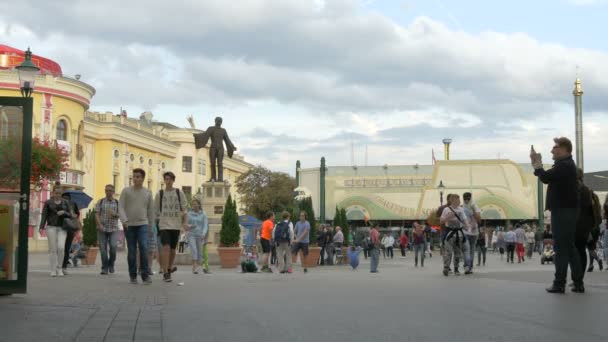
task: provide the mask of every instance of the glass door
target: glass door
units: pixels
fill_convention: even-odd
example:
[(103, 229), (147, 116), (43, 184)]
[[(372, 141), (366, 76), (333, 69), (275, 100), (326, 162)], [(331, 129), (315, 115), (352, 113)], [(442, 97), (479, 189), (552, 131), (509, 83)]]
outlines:
[(0, 97), (0, 294), (19, 293), (25, 293), (27, 285), (28, 232), (32, 135), (32, 99), (17, 97)]

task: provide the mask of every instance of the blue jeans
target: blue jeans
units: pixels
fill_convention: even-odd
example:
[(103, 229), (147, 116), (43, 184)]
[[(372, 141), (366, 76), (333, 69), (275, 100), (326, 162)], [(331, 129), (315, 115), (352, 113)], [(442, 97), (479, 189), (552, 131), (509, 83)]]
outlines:
[(127, 241), (128, 251), (128, 262), (129, 274), (132, 280), (137, 277), (137, 273), (136, 252), (139, 246), (141, 273), (142, 279), (147, 279), (151, 273), (150, 270), (148, 260), (148, 245), (149, 225), (141, 225), (139, 226), (129, 226), (125, 231), (125, 236)]
[(374, 247), (370, 252), (370, 259), (371, 257), (370, 266), (370, 271), (373, 272), (377, 272), (378, 270), (379, 260), (380, 252), (379, 248)]
[(425, 252), (426, 247), (426, 243), (422, 243), (418, 244), (414, 244), (415, 259), (415, 263), (416, 267), (418, 265), (419, 255), (420, 254), (421, 267), (422, 266), (424, 266)]
[[(117, 232), (97, 232), (98, 238), (100, 251), (102, 264), (102, 269), (107, 271), (109, 267), (114, 267), (115, 262), (116, 258), (117, 240)], [(109, 250), (109, 258), (108, 255), (108, 248)]]
[(465, 246), (465, 253), (464, 257), (465, 263), (465, 267), (469, 267), (472, 268), (475, 254), (475, 247), (477, 242), (478, 236), (474, 235), (465, 235), (466, 239)]

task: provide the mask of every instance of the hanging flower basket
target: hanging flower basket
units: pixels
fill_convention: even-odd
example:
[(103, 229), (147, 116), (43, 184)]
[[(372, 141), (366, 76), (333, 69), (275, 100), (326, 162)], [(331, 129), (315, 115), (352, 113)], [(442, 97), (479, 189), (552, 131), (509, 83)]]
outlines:
[[(30, 184), (36, 187), (41, 187), (45, 180), (54, 180), (58, 178), (61, 172), (67, 168), (68, 155), (65, 150), (57, 146), (57, 144), (48, 140), (41, 140), (35, 137), (32, 142), (31, 169), (30, 180)], [(18, 189), (20, 184), (22, 156), (21, 153), (22, 142), (20, 138), (8, 138), (10, 139), (0, 140), (0, 189)]]

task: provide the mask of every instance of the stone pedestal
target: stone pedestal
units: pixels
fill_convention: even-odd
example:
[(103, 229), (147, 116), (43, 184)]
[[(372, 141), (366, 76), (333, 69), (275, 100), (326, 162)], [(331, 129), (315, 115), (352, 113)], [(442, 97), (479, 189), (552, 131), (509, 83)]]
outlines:
[(219, 244), (219, 233), (221, 226), (221, 219), (224, 212), (225, 201), (230, 193), (230, 184), (222, 182), (207, 182), (202, 185), (202, 196), (197, 198), (202, 202), (203, 209), (207, 215), (209, 220), (209, 242), (211, 242), (209, 252), (215, 253), (216, 248)]

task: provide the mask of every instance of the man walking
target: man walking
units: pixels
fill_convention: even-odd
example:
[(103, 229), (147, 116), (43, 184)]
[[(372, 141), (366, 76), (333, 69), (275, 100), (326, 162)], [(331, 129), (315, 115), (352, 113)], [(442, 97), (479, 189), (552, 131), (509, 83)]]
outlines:
[(464, 205), (463, 208), (469, 224), (468, 228), (463, 231), (466, 238), (465, 251), (465, 275), (472, 274), (473, 264), (479, 231), (479, 227), (478, 226), (481, 220), (481, 211), (477, 205), (473, 201), (471, 192), (467, 192), (463, 194)]
[(505, 234), (505, 239), (507, 254), (507, 263), (514, 263), (514, 255), (516, 246), (517, 238), (512, 226), (509, 226), (508, 230)]
[(266, 220), (263, 222), (260, 235), (260, 242), (262, 249), (263, 256), (262, 257), (262, 265), (261, 272), (272, 273), (272, 271), (269, 265), (269, 260), (271, 251), (271, 247), (272, 233), (274, 228), (274, 224), (275, 216), (273, 212), (269, 211), (266, 215)]
[(517, 225), (517, 227), (515, 231), (516, 239), (516, 248), (518, 259), (518, 263), (524, 262), (525, 260), (524, 255), (525, 257), (525, 255), (526, 233), (524, 229), (521, 225)]
[(97, 232), (102, 264), (101, 273), (99, 274), (106, 275), (109, 273), (113, 274), (115, 271), (115, 266), (117, 242), (119, 211), (119, 203), (114, 197), (115, 190), (112, 184), (105, 185), (105, 197), (97, 202), (95, 209), (95, 216), (98, 232)]
[(172, 282), (171, 273), (177, 271), (173, 266), (176, 254), (176, 250), (182, 229), (186, 230), (187, 224), (187, 215), (186, 210), (187, 200), (184, 193), (173, 187), (176, 176), (173, 172), (164, 172), (163, 177), (165, 185), (165, 190), (161, 189), (157, 195), (155, 200), (154, 207), (157, 211), (159, 234), (162, 247), (160, 259), (164, 282)]
[(275, 243), (277, 244), (277, 255), (280, 273), (292, 273), (292, 260), (290, 255), (290, 247), (294, 237), (294, 232), (292, 223), (290, 221), (290, 216), (289, 212), (285, 211), (282, 214), (282, 221), (276, 225), (273, 235)]
[(370, 247), (370, 273), (378, 273), (379, 260), (380, 250), (380, 245), (381, 243), (379, 237), (378, 224), (375, 224), (372, 229), (370, 233), (371, 246)]
[(460, 196), (457, 194), (452, 194), (448, 196), (448, 202), (449, 206), (444, 209), (439, 222), (446, 227), (446, 233), (444, 239), (443, 259), (444, 267), (443, 272), (444, 276), (448, 276), (451, 262), (453, 256), (454, 262), (454, 275), (460, 275), (458, 268), (463, 251), (463, 247), (466, 239), (462, 231), (467, 228), (469, 224), (463, 209), (460, 205)]
[(565, 289), (568, 265), (570, 265), (573, 284), (572, 292), (584, 293), (583, 273), (578, 253), (575, 246), (575, 239), (576, 225), (579, 209), (579, 193), (577, 183), (576, 166), (572, 158), (572, 144), (569, 139), (562, 137), (554, 139), (554, 145), (552, 149), (554, 164), (552, 168), (544, 171), (541, 155), (532, 148), (530, 156), (535, 175), (544, 183), (548, 185), (546, 197), (547, 198), (546, 209), (551, 212), (551, 228), (553, 232), (555, 255), (555, 276), (552, 286), (546, 289), (550, 293), (564, 293)]
[(307, 265), (306, 260), (309, 250), (309, 239), (310, 223), (306, 219), (306, 212), (301, 210), (300, 215), (300, 220), (296, 223), (295, 228), (295, 232), (296, 238), (294, 241), (292, 252), (294, 259), (297, 258), (298, 252), (301, 251), (300, 258), (304, 273), (307, 273)]
[(144, 284), (151, 284), (150, 276), (151, 272), (148, 260), (148, 237), (149, 231), (154, 223), (154, 211), (152, 193), (142, 185), (146, 174), (143, 169), (138, 168), (133, 170), (132, 178), (133, 186), (127, 187), (122, 190), (119, 202), (119, 213), (124, 229), (128, 247), (128, 264), (131, 283), (137, 284), (137, 271), (136, 252), (139, 248), (141, 273), (141, 277)]

